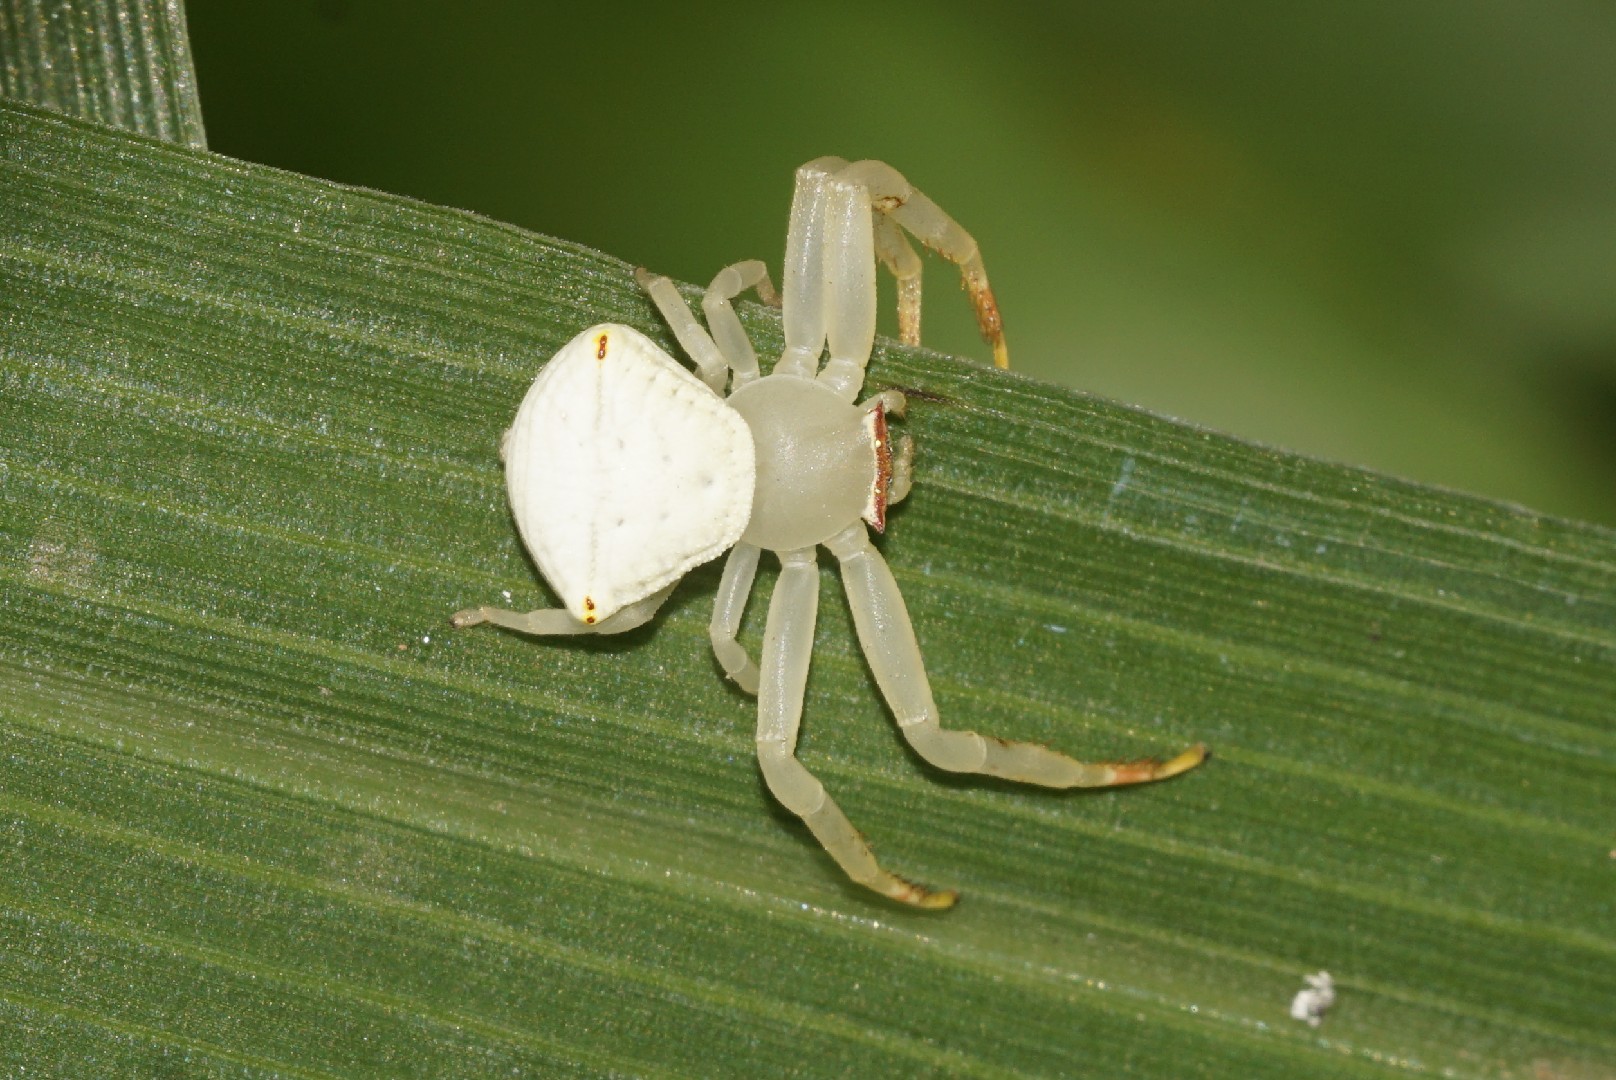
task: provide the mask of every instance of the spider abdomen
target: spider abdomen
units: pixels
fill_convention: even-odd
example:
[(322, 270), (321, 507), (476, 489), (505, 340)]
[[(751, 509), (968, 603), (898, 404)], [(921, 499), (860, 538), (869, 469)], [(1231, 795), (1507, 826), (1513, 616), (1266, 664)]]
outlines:
[(713, 392), (635, 329), (604, 323), (575, 336), (541, 371), (519, 409), (505, 444), (508, 487), (514, 518), (529, 551), (572, 615), (588, 625), (675, 582), (688, 570), (721, 554), (736, 542), (749, 515), (754, 470), (745, 426)]

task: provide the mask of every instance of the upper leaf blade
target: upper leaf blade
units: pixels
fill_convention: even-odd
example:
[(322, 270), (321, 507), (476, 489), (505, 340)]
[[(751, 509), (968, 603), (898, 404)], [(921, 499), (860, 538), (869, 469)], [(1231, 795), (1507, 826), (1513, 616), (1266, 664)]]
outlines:
[[(824, 600), (802, 754), (894, 868), (965, 891), (961, 910), (940, 919), (894, 910), (850, 887), (763, 790), (751, 761), (751, 704), (722, 683), (705, 647), (710, 567), (680, 588), (657, 626), (614, 641), (554, 644), (446, 627), (447, 614), (473, 602), (552, 603), (519, 550), (504, 502), (494, 445), (539, 364), (583, 325), (619, 320), (668, 339), (621, 263), (471, 216), (173, 148), (18, 106), (0, 105), (0, 789), (11, 841), (0, 891), (0, 1003), (11, 1023), (0, 1061), (107, 1061), (135, 1074), (182, 1056), (202, 1071), (287, 1075), (565, 1073), (1315, 1076), (1377, 1074), (1410, 1062), (1460, 1075), (1600, 1074), (1616, 1056), (1606, 1007), (1616, 994), (1608, 794), (1616, 774), (1616, 543), (1609, 532), (1267, 450), (944, 357), (883, 346), (869, 384), (910, 389), (918, 482), (882, 541), (909, 603), (946, 722), (1105, 758), (1211, 743), (1218, 759), (1178, 781), (1132, 791), (1064, 796), (938, 776), (904, 755), (863, 668), (839, 601)], [(1341, 989), (1321, 1038), (1284, 1014), (1303, 972), (1324, 967)], [(762, 353), (780, 344), (770, 313), (745, 313)]]
[(206, 145), (183, 0), (18, 0), (0, 8), (0, 95), (196, 148)]

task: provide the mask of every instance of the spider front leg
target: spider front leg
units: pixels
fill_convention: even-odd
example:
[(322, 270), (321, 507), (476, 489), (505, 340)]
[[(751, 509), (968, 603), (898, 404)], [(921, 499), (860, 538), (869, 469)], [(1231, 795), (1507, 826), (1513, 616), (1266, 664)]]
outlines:
[(727, 267), (716, 276), (704, 295), (703, 304), (712, 334), (701, 327), (669, 279), (638, 267), (634, 276), (661, 313), (683, 349), (691, 357), (703, 382), (722, 396), (731, 371), (734, 375), (732, 388), (757, 379), (759, 370), (755, 352), (730, 302), (747, 288), (755, 288), (761, 301), (771, 304), (779, 302), (762, 261), (749, 259)]
[(533, 610), (524, 612), (485, 606), (458, 611), (450, 617), (451, 626), (461, 628), (485, 623), (535, 636), (547, 636), (621, 633), (644, 624), (652, 618), (675, 586), (671, 585), (649, 597), (624, 607), (612, 615), (594, 624), (586, 624), (562, 608)]
[(900, 341), (905, 345), (918, 346), (921, 342), (922, 263), (919, 256), (904, 237), (898, 225), (885, 213), (874, 218), (874, 246), (876, 256), (894, 276), (897, 284), (897, 311)]
[(1103, 787), (1159, 780), (1187, 771), (1206, 758), (1205, 746), (1196, 745), (1164, 763), (1153, 760), (1119, 763), (1085, 763), (1036, 744), (985, 737), (971, 731), (946, 730), (941, 727), (913, 629), (891, 571), (871, 543), (863, 523), (855, 523), (825, 543), (840, 561), (842, 577), (861, 647), (907, 741), (928, 762), (947, 771), (983, 774), (1052, 788)]
[(755, 289), (758, 297), (765, 304), (778, 307), (780, 300), (771, 283), (764, 263), (759, 260), (747, 260), (727, 267), (715, 276), (704, 295), (702, 303), (710, 333), (734, 375), (730, 390), (760, 377), (755, 351), (732, 305), (733, 299), (748, 289)]
[(828, 358), (817, 376), (819, 382), (847, 401), (853, 399), (861, 386), (874, 343), (877, 301), (875, 235), (869, 192), (860, 184), (837, 179), (824, 181), (821, 261), (824, 278), (824, 327)]
[(786, 345), (773, 372), (812, 378), (818, 372), (825, 343), (825, 294), (826, 272), (824, 262), (827, 186), (831, 173), (848, 165), (839, 157), (825, 157), (806, 163), (796, 171), (782, 275), (782, 329)]
[(813, 548), (779, 553), (783, 568), (771, 599), (763, 647), (759, 689), (759, 718), (756, 739), (759, 766), (772, 793), (784, 806), (801, 818), (824, 848), (852, 880), (894, 900), (924, 908), (939, 909), (952, 906), (958, 897), (954, 891), (932, 891), (898, 877), (883, 869), (865, 841), (825, 791), (821, 783), (796, 759), (795, 751), (812, 648), (819, 584)]
[[(959, 266), (963, 282), (976, 314), (980, 333), (993, 349), (996, 367), (1009, 367), (1001, 317), (975, 239), (931, 199), (915, 188), (896, 170), (881, 161), (863, 160), (847, 166), (836, 173), (837, 178), (865, 185), (872, 207), (915, 236), (922, 244)], [(919, 344), (920, 288), (918, 261), (900, 235), (876, 223), (876, 250), (899, 281), (899, 330), (906, 344)]]

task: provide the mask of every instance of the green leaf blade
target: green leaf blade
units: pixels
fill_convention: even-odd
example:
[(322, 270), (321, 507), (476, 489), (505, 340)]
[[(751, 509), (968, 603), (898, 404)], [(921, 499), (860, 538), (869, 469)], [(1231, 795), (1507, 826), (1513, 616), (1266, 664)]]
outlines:
[[(1616, 996), (1608, 792), (1616, 775), (1616, 541), (1609, 532), (1278, 453), (920, 351), (879, 348), (870, 385), (909, 387), (919, 482), (881, 543), (906, 593), (946, 722), (1107, 758), (1212, 744), (1215, 760), (1175, 782), (1127, 791), (1064, 796), (939, 776), (908, 756), (875, 695), (834, 590), (824, 594), (802, 754), (894, 868), (966, 892), (961, 909), (941, 919), (893, 909), (845, 884), (803, 831), (765, 795), (751, 759), (752, 705), (721, 682), (705, 646), (712, 566), (691, 575), (656, 626), (611, 641), (554, 644), (446, 627), (447, 613), (472, 602), (546, 603), (505, 511), (495, 441), (536, 369), (578, 327), (613, 318), (667, 338), (621, 263), (473, 217), (172, 148), (10, 104), (0, 108), (0, 798), (14, 845), (0, 890), (0, 998), (36, 1062), (83, 1046), (135, 1073), (180, 1059), (211, 1075), (804, 1074), (1372, 1076), (1419, 1067), (1464, 1076), (1526, 1076), (1538, 1064), (1592, 1076), (1616, 1058), (1607, 1005)], [(1284, 1014), (1305, 970), (1337, 976), (1342, 998), (1318, 1033)], [(747, 310), (761, 354), (779, 347), (774, 316)]]

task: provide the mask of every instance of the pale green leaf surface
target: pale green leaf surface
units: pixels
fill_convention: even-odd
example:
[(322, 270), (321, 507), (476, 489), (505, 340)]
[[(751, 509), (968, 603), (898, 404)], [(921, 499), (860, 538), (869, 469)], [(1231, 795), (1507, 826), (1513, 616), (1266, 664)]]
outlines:
[[(474, 217), (163, 145), (11, 103), (0, 105), (0, 605), (0, 1071), (70, 1075), (373, 1076), (914, 1074), (1191, 1077), (1616, 1075), (1616, 866), (1611, 793), (1616, 776), (1616, 538), (1606, 531), (1260, 448), (923, 350), (878, 348), (869, 385), (910, 388), (918, 483), (882, 541), (913, 614), (945, 720), (1097, 757), (1136, 756), (1208, 741), (1217, 758), (1178, 781), (1118, 792), (1060, 795), (941, 776), (908, 754), (874, 693), (828, 568), (802, 754), (894, 869), (965, 894), (946, 916), (900, 911), (846, 884), (801, 827), (767, 798), (752, 759), (752, 704), (721, 680), (705, 644), (714, 566), (691, 575), (654, 626), (611, 641), (547, 643), (445, 625), (466, 604), (553, 602), (521, 552), (505, 507), (495, 441), (543, 358), (584, 325), (612, 318), (669, 337), (616, 260)], [(1341, 998), (1318, 1032), (1285, 1015), (1304, 972), (1333, 972)], [(745, 312), (763, 354), (779, 346), (774, 314)]]
[(197, 148), (206, 146), (183, 0), (0, 0), (0, 95)]

